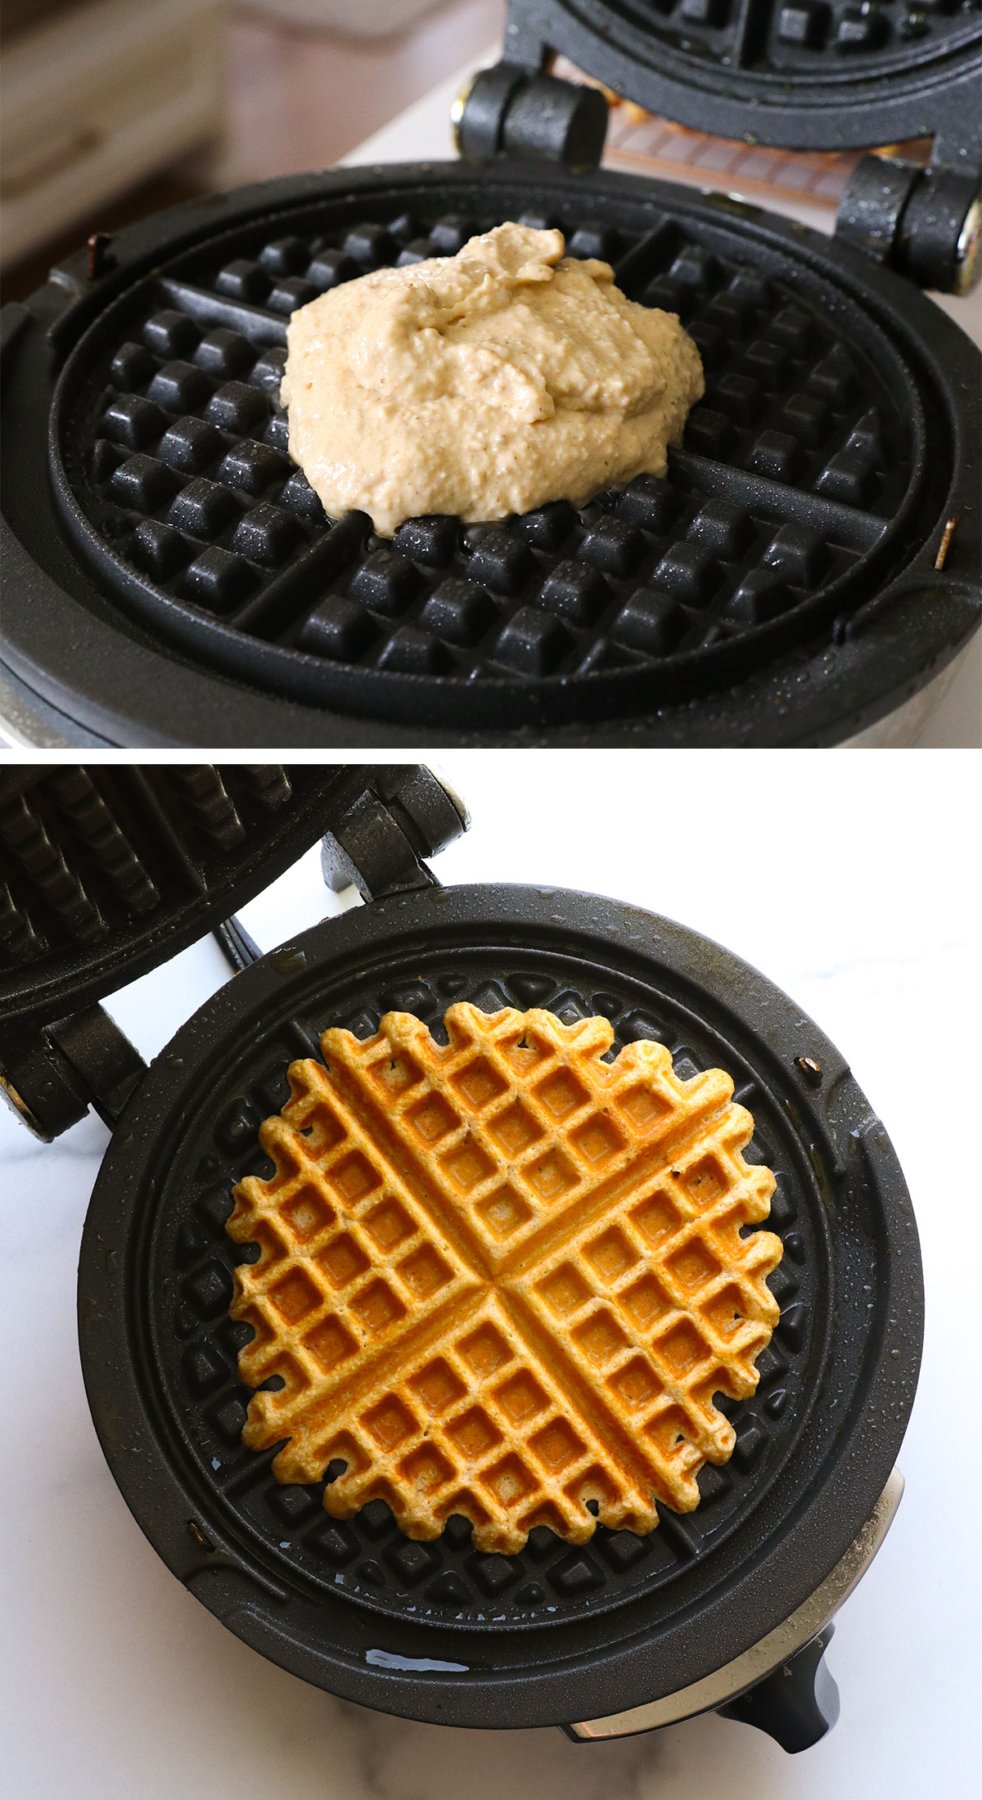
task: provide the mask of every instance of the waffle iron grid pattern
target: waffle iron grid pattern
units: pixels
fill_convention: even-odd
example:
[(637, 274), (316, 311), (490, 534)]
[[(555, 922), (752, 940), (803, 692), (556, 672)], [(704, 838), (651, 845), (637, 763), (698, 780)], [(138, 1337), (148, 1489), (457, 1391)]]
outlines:
[(0, 797), (0, 982), (6, 972), (89, 945), (105, 944), (125, 926), (136, 925), (173, 904), (174, 892), (189, 897), (206, 888), (215, 860), (242, 848), (257, 821), (282, 809), (293, 798), (290, 780), (283, 768), (255, 766), (219, 769), (202, 765), (145, 771), (127, 770), (122, 783), (109, 771), (77, 767), (50, 770)]
[(646, 32), (680, 50), (724, 63), (727, 69), (799, 77), (827, 69), (831, 60), (846, 68), (855, 61), (866, 71), (869, 66), (888, 69), (923, 59), (925, 55), (967, 42), (976, 30), (980, 0), (616, 0), (613, 9), (642, 24)]
[(536, 1524), (578, 1543), (594, 1531), (586, 1501), (605, 1525), (650, 1530), (659, 1517), (651, 1495), (683, 1512), (699, 1504), (695, 1475), (705, 1461), (722, 1463), (734, 1448), (733, 1428), (712, 1403), (717, 1390), (744, 1399), (757, 1386), (753, 1358), (768, 1340), (779, 1312), (763, 1281), (782, 1253), (773, 1233), (740, 1240), (739, 1227), (767, 1215), (771, 1173), (745, 1165), (741, 1152), (754, 1127), (721, 1070), (679, 1083), (663, 1046), (635, 1042), (607, 1065), (613, 1034), (600, 1018), (566, 1025), (540, 1010), (487, 1015), (460, 1005), (445, 1015), (450, 1044), (440, 1047), (412, 1015), (387, 1014), (380, 1035), (363, 1042), (336, 1030), (321, 1041), (325, 1062), (294, 1065), (288, 1108), (263, 1126), (262, 1144), (277, 1166), (271, 1183), (244, 1183), (228, 1230), (237, 1242), (256, 1243), (260, 1260), (240, 1270), (233, 1314), (256, 1330), (239, 1371), (254, 1388), (276, 1373), (284, 1386), (253, 1398), (245, 1441), (258, 1450), (291, 1436), (274, 1469), (280, 1479), (314, 1480), (337, 1459), (346, 1463), (326, 1494), (329, 1513), (345, 1518), (371, 1498), (384, 1498), (408, 1536), (432, 1539), (450, 1514), (469, 1516), (480, 1550), (519, 1550)]
[[(908, 426), (872, 366), (842, 342), (832, 320), (778, 279), (713, 255), (678, 220), (665, 216), (643, 233), (566, 221), (569, 254), (607, 257), (630, 296), (679, 313), (704, 357), (708, 387), (665, 480), (643, 477), (578, 511), (561, 502), (502, 523), (467, 527), (447, 516), (408, 521), (389, 543), (375, 536), (361, 513), (332, 524), (287, 452), (288, 421), (277, 403), (288, 315), (316, 294), (373, 268), (456, 251), (469, 235), (497, 221), (453, 214), (427, 221), (405, 214), (316, 237), (286, 236), (255, 245), (254, 254), (195, 263), (195, 280), (176, 273), (156, 277), (152, 303), (106, 361), (93, 413), (62, 434), (66, 469), (80, 505), (103, 541), (182, 608), (186, 618), (215, 617), (244, 639), (277, 646), (283, 654), (277, 680), (310, 696), (311, 668), (321, 668), (327, 693), (332, 667), (392, 671), (472, 684), (488, 677), (525, 688), (542, 680), (653, 667), (670, 672), (681, 655), (731, 646), (776, 619), (793, 626), (802, 603), (835, 585), (843, 600), (867, 596), (866, 560), (886, 536), (910, 475)], [(525, 211), (534, 225), (563, 222)]]
[[(241, 1435), (251, 1391), (238, 1380), (237, 1356), (251, 1336), (250, 1326), (229, 1320), (233, 1265), (251, 1252), (236, 1249), (226, 1233), (232, 1184), (257, 1168), (255, 1149), (260, 1121), (285, 1102), (285, 1066), (296, 1057), (314, 1055), (324, 1020), (296, 1018), (263, 1044), (263, 1064), (250, 1081), (237, 1076), (186, 1194), (182, 1216), (159, 1247), (152, 1287), (161, 1309), (158, 1334), (173, 1402), (205, 1471), (244, 1530), (284, 1557), (293, 1577), (316, 1589), (324, 1584), (382, 1612), (493, 1625), (542, 1624), (615, 1605), (623, 1597), (660, 1586), (735, 1529), (772, 1478), (795, 1440), (800, 1416), (791, 1397), (802, 1384), (811, 1342), (810, 1269), (821, 1257), (790, 1154), (781, 1154), (785, 1122), (769, 1112), (753, 1082), (743, 1082), (734, 1096), (758, 1121), (747, 1160), (767, 1164), (778, 1176), (767, 1226), (780, 1234), (785, 1254), (767, 1283), (782, 1312), (772, 1339), (757, 1359), (759, 1385), (753, 1400), (718, 1399), (737, 1439), (732, 1459), (721, 1468), (707, 1463), (699, 1473), (700, 1506), (691, 1516), (662, 1507), (659, 1529), (645, 1536), (598, 1526), (588, 1545), (570, 1546), (545, 1526), (534, 1527), (522, 1552), (509, 1556), (475, 1550), (470, 1522), (452, 1515), (438, 1541), (420, 1544), (404, 1536), (384, 1500), (374, 1499), (347, 1521), (324, 1516), (324, 1482), (281, 1485), (270, 1472), (276, 1447), (258, 1453), (242, 1448)], [(676, 1078), (688, 1080), (719, 1057), (711, 1036), (701, 1051), (673, 1025), (669, 1008), (655, 1016), (638, 1008), (636, 993), (600, 993), (545, 976), (493, 976), (475, 963), (467, 974), (420, 975), (353, 1000), (351, 1013), (336, 1021), (363, 1039), (376, 1031), (383, 1011), (406, 1009), (427, 1021), (438, 1039), (447, 1002), (466, 999), (487, 1012), (539, 1004), (569, 1023), (605, 1009), (621, 1046), (640, 1037), (657, 1038), (670, 1046)]]

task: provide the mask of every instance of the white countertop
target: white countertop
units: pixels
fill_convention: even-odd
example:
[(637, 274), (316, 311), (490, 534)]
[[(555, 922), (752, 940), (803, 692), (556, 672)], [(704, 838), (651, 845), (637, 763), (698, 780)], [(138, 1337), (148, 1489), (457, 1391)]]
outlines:
[[(851, 769), (847, 800), (821, 753), (741, 759), (728, 795), (719, 755), (610, 753), (537, 756), (477, 752), (445, 756), (443, 768), (471, 803), (475, 828), (439, 861), (442, 879), (545, 882), (611, 893), (682, 919), (728, 945), (785, 987), (840, 1045), (892, 1136), (909, 1181), (921, 1230), (928, 1288), (928, 1333), (921, 1387), (900, 1462), (909, 1486), (884, 1550), (842, 1612), (828, 1660), (842, 1692), (842, 1719), (825, 1742), (793, 1760), (755, 1730), (709, 1717), (623, 1744), (574, 1746), (557, 1731), (481, 1734), (408, 1724), (340, 1703), (265, 1662), (224, 1630), (165, 1570), (133, 1522), (106, 1469), (85, 1406), (75, 1339), (75, 1271), (83, 1217), (109, 1134), (91, 1116), (52, 1146), (39, 1146), (9, 1114), (0, 1115), (0, 1147), (7, 1276), (0, 1328), (7, 1454), (0, 1506), (4, 1598), (0, 1684), (5, 1721), (0, 1793), (7, 1800), (233, 1800), (245, 1794), (320, 1800), (686, 1800), (724, 1793), (732, 1800), (898, 1800), (969, 1793), (980, 1686), (979, 1432), (975, 1428), (977, 1334), (955, 1244), (976, 1239), (980, 1177), (966, 1122), (978, 1114), (979, 963), (968, 820), (979, 793), (973, 757), (907, 760), (904, 818), (899, 817), (894, 759), (863, 759)], [(112, 999), (108, 1006), (148, 1058), (227, 975), (217, 948), (208, 939)], [(266, 948), (335, 907), (311, 855), (245, 914)], [(729, 804), (738, 821), (725, 856), (709, 840)]]

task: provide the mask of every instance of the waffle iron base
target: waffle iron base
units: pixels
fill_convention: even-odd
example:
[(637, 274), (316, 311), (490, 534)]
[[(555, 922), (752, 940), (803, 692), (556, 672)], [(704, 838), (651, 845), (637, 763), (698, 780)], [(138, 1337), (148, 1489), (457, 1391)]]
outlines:
[[(23, 692), (96, 739), (137, 744), (201, 742), (241, 743), (421, 745), (438, 742), (826, 743), (844, 740), (909, 700), (956, 655), (978, 623), (977, 356), (969, 341), (912, 287), (847, 249), (742, 203), (620, 176), (577, 177), (520, 164), (403, 166), (288, 179), (184, 209), (124, 232), (94, 282), (70, 263), (27, 305), (5, 313), (4, 459), (10, 581), (4, 659)], [(385, 546), (359, 514), (332, 525), (285, 454), (287, 423), (277, 404), (287, 314), (315, 293), (370, 268), (453, 251), (467, 234), (511, 215), (564, 227), (572, 254), (608, 256), (631, 297), (679, 311), (702, 351), (709, 385), (664, 483), (643, 480), (580, 511), (551, 507), (499, 526), (465, 529), (455, 520), (415, 521)], [(946, 518), (959, 517), (944, 571), (933, 569)]]
[[(84, 1233), (79, 1276), (79, 1328), (84, 1377), (96, 1428), (115, 1478), (143, 1530), (170, 1568), (238, 1635), (281, 1665), (338, 1695), (408, 1717), (461, 1725), (528, 1726), (598, 1717), (676, 1692), (748, 1650), (813, 1594), (865, 1525), (888, 1478), (910, 1410), (920, 1353), (922, 1296), (915, 1230), (902, 1177), (885, 1134), (832, 1044), (766, 979), (698, 935), (653, 915), (589, 895), (494, 887), (428, 890), (375, 902), (312, 930), (239, 975), (202, 1008), (157, 1059), (121, 1119), (98, 1182)], [(226, 1318), (235, 1249), (224, 1230), (234, 1180), (265, 1165), (257, 1148), (258, 1121), (284, 1101), (286, 1065), (333, 1023), (367, 1036), (389, 1006), (412, 1010), (432, 1024), (459, 998), (485, 1006), (544, 1004), (567, 1018), (601, 1010), (614, 1020), (618, 1041), (654, 1034), (668, 1042), (681, 1072), (717, 1064), (729, 1070), (758, 1127), (750, 1153), (779, 1174), (770, 1224), (782, 1234), (786, 1253), (771, 1282), (783, 1312), (752, 1400), (728, 1406), (738, 1442), (730, 1465), (704, 1471), (698, 1512), (664, 1517), (650, 1538), (603, 1531), (577, 1549), (540, 1530), (517, 1558), (479, 1556), (459, 1520), (433, 1545), (410, 1544), (380, 1502), (341, 1524), (323, 1513), (321, 1486), (281, 1488), (269, 1474), (269, 1456), (243, 1451), (239, 1437), (248, 1393), (236, 1382), (236, 1329)], [(817, 1088), (795, 1063), (805, 1054), (822, 1066)]]

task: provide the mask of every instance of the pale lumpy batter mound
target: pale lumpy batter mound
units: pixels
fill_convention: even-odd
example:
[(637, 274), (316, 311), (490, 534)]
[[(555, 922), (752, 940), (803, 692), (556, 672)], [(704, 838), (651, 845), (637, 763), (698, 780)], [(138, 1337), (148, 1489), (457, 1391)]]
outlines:
[(614, 285), (612, 267), (599, 260), (564, 259), (564, 234), (507, 223), (468, 241), (456, 256), (372, 273), (321, 296), (291, 315), (282, 399), (289, 409), (289, 447), (331, 517), (356, 508), (369, 514), (377, 531), (388, 536), (408, 517), (448, 513), (472, 522), (497, 519), (561, 499), (580, 505), (600, 490), (644, 473), (665, 474), (668, 446), (679, 441), (689, 409), (705, 392), (699, 353), (676, 316), (632, 302)]

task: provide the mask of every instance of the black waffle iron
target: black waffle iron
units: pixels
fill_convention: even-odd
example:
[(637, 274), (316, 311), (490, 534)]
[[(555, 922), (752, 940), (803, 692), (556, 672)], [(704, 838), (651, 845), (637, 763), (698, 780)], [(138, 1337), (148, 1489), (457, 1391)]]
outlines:
[[(3, 777), (0, 866), (5, 888), (1, 1045), (7, 1092), (37, 1130), (52, 1136), (94, 1106), (114, 1131), (86, 1220), (78, 1279), (81, 1357), (90, 1407), (111, 1470), (137, 1521), (168, 1566), (232, 1631), (278, 1664), (337, 1695), (408, 1718), (469, 1726), (562, 1726), (576, 1738), (615, 1737), (714, 1709), (765, 1728), (789, 1751), (807, 1747), (834, 1723), (838, 1699), (822, 1660), (833, 1615), (883, 1541), (903, 1485), (893, 1466), (913, 1401), (922, 1337), (922, 1280), (913, 1214), (892, 1146), (836, 1048), (770, 981), (693, 931), (635, 907), (583, 893), (492, 885), (442, 889), (422, 859), (462, 830), (463, 809), (424, 768), (409, 766), (336, 769), (37, 769)], [(458, 1517), (435, 1543), (411, 1543), (380, 1500), (342, 1523), (324, 1513), (321, 1485), (281, 1486), (239, 1438), (249, 1394), (237, 1381), (236, 1355), (249, 1330), (228, 1320), (232, 1267), (244, 1253), (224, 1232), (235, 1181), (268, 1168), (256, 1141), (260, 1121), (287, 1098), (286, 1067), (334, 1024), (368, 1036), (389, 1007), (413, 1010), (439, 1034), (446, 1006), (466, 999), (487, 1010), (544, 1005), (566, 1021), (601, 1011), (613, 1021), (618, 1043), (654, 1036), (669, 1045), (679, 1074), (722, 1065), (757, 1122), (750, 1155), (778, 1173), (770, 1221), (785, 1249), (770, 1284), (782, 1311), (751, 1400), (722, 1403), (737, 1434), (731, 1462), (701, 1471), (699, 1510), (683, 1517), (666, 1509), (649, 1536), (603, 1529), (577, 1548), (538, 1527), (519, 1556), (481, 1555)], [(335, 887), (356, 881), (365, 902), (261, 957), (234, 921), (221, 936), (239, 974), (207, 1001), (147, 1069), (97, 1000), (200, 934), (325, 830), (325, 871)]]
[[(6, 713), (13, 736), (30, 742), (411, 747), (443, 743), (813, 744), (912, 741), (979, 620), (979, 354), (919, 289), (967, 290), (978, 264), (980, 117), (978, 0), (511, 0), (504, 62), (478, 75), (456, 110), (460, 162), (311, 174), (225, 194), (142, 223), (66, 262), (30, 301), (5, 311)], [(608, 257), (630, 297), (679, 312), (701, 349), (709, 386), (663, 481), (644, 477), (578, 511), (559, 503), (503, 523), (467, 528), (452, 517), (414, 519), (383, 543), (361, 513), (330, 521), (287, 453), (288, 422), (277, 401), (290, 311), (364, 271), (456, 251), (469, 234), (511, 217), (564, 228), (572, 255)], [(929, 168), (875, 154), (860, 161), (831, 240), (735, 199), (597, 171), (608, 113), (600, 92), (544, 73), (559, 47), (597, 78), (669, 118), (762, 144), (833, 149), (933, 138)]]

